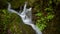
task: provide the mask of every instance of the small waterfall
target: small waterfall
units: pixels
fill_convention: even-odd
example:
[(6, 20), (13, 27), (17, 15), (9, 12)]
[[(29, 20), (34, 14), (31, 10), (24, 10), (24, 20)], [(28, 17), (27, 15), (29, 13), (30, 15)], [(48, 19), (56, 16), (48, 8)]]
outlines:
[(26, 1), (23, 9), (23, 12), (22, 13), (18, 13), (18, 12), (12, 9), (11, 10), (11, 5), (12, 4), (8, 3), (8, 11), (14, 13), (18, 14), (21, 18), (24, 24), (30, 25), (36, 32), (36, 34), (42, 34), (42, 33), (38, 28), (37, 26), (33, 24), (32, 19), (32, 15), (31, 10), (32, 8), (27, 9), (26, 7), (27, 3)]

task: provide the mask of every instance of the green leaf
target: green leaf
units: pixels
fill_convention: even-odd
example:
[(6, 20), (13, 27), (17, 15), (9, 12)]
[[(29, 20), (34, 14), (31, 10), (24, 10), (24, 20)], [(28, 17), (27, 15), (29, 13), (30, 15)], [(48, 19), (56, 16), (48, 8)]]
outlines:
[(6, 10), (4, 10), (6, 9), (2, 10), (4, 14), (6, 14)]
[(42, 13), (37, 13), (36, 16), (42, 16)]
[(49, 15), (48, 14), (47, 19), (51, 19), (55, 16), (53, 15)]

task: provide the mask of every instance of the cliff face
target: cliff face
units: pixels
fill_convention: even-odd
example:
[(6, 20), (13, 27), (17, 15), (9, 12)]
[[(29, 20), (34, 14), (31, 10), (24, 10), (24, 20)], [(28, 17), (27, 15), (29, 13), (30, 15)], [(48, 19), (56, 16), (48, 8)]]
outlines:
[[(28, 3), (28, 4), (27, 8), (32, 7), (33, 20), (34, 22), (38, 19), (37, 18), (35, 15), (39, 9), (39, 12), (41, 10), (45, 16), (46, 14), (46, 13), (44, 9), (47, 7), (50, 7), (48, 6), (49, 4), (49, 0), (0, 0), (0, 34), (15, 34), (13, 33), (18, 34), (37, 34), (35, 32), (31, 27), (24, 24), (19, 16), (15, 14), (11, 14), (6, 11), (5, 9), (7, 9), (7, 5), (8, 7), (7, 2), (11, 3), (13, 9), (18, 10), (19, 10), (20, 6), (24, 6), (25, 1), (29, 2)], [(53, 20), (50, 21), (47, 26), (43, 31), (43, 34), (59, 34), (60, 32), (60, 26), (59, 28), (60, 20), (60, 1), (58, 0), (54, 0), (53, 2), (52, 0), (52, 5), (51, 5), (53, 9), (53, 11), (55, 15), (55, 18), (54, 16)]]

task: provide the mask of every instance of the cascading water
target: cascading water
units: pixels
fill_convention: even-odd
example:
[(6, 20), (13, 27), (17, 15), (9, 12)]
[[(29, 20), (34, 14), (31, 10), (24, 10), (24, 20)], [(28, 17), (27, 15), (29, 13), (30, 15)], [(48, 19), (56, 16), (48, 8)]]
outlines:
[[(14, 13), (18, 14), (21, 18), (24, 24), (30, 25), (36, 32), (36, 34), (42, 34), (42, 33), (38, 28), (37, 26), (33, 24), (32, 19), (32, 15), (31, 10), (32, 8), (27, 9), (26, 7), (27, 3), (26, 1), (23, 9), (23, 12), (22, 13), (18, 13), (18, 12), (12, 9), (11, 10), (11, 5), (12, 4), (8, 3), (8, 11)], [(19, 10), (19, 12), (20, 12), (20, 11)]]

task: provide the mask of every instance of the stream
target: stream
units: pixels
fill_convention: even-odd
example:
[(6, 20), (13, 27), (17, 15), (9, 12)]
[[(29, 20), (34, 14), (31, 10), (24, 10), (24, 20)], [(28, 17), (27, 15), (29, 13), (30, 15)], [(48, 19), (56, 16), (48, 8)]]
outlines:
[(11, 5), (12, 4), (8, 3), (8, 11), (12, 13), (15, 13), (20, 16), (24, 24), (26, 24), (32, 27), (36, 32), (36, 34), (42, 34), (42, 33), (34, 23), (33, 24), (32, 17), (32, 11), (31, 13), (32, 8), (27, 9), (26, 6), (27, 6), (27, 2), (26, 1), (22, 12), (18, 11), (20, 12), (14, 11), (16, 10), (11, 9)]

